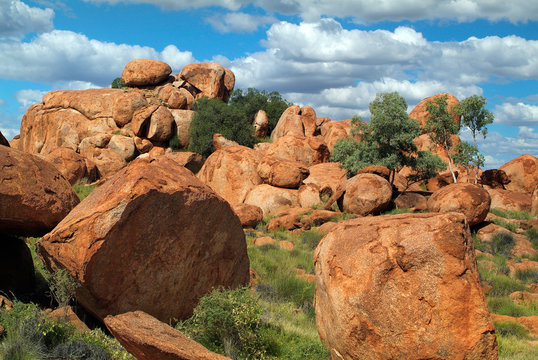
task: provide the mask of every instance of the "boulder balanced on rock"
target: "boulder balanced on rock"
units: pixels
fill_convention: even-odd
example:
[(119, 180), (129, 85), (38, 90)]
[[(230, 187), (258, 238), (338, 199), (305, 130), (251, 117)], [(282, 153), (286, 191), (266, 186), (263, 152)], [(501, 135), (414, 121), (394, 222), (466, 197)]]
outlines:
[(246, 242), (240, 222), (228, 203), (199, 181), (192, 173), (170, 158), (163, 157), (152, 160), (138, 158), (94, 191), (53, 230), (37, 244), (38, 253), (50, 270), (65, 269), (82, 285), (75, 295), (80, 304), (99, 318), (134, 310), (141, 310), (165, 322), (173, 318), (184, 319), (190, 316), (199, 299), (216, 286), (236, 287), (249, 283), (249, 262), (246, 252)]

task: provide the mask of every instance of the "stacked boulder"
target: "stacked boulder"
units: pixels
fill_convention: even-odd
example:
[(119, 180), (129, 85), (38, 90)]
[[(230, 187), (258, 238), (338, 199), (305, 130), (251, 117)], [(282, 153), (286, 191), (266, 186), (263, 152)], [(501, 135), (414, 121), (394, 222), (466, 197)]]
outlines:
[(160, 61), (144, 59), (136, 59), (126, 65), (122, 75), (124, 87), (120, 89), (103, 88), (78, 91), (55, 91), (45, 94), (42, 102), (32, 105), (24, 115), (21, 125), (21, 134), (17, 142), (19, 149), (29, 153), (46, 155), (61, 147), (70, 149), (94, 163), (103, 177), (118, 171), (140, 154), (149, 153), (153, 155), (164, 154), (172, 137), (177, 136), (180, 146), (184, 147), (188, 146), (188, 133), (193, 114), (192, 107), (195, 100), (205, 96), (217, 98), (227, 101), (234, 87), (235, 78), (232, 72), (215, 63), (203, 63), (187, 65), (179, 74), (172, 75), (170, 66)]

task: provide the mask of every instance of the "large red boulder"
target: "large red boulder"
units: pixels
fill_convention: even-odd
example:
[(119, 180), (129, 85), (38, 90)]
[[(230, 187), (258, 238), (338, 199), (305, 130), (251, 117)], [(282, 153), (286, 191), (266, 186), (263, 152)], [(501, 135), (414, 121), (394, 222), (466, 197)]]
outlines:
[(258, 164), (261, 158), (260, 154), (254, 150), (244, 146), (236, 145), (216, 151), (210, 155), (197, 175), (200, 180), (211, 187), (217, 193), (233, 205), (243, 202), (248, 191), (257, 185), (263, 183), (257, 172)]
[(113, 316), (107, 316), (104, 321), (106, 326), (112, 334), (128, 352), (135, 356), (139, 360), (225, 360), (230, 358), (211, 352), (200, 344), (190, 339), (177, 330), (149, 315), (141, 311), (135, 311)]
[(41, 236), (52, 229), (79, 203), (79, 199), (69, 183), (52, 164), (33, 155), (25, 153), (10, 147), (0, 146), (0, 205), (0, 233), (24, 236)]
[(270, 143), (264, 153), (265, 156), (272, 156), (291, 161), (297, 161), (308, 167), (317, 164), (323, 163), (329, 161), (330, 153), (325, 143), (319, 137), (312, 137), (308, 138), (291, 135), (285, 135)]
[(504, 171), (510, 180), (510, 183), (506, 185), (506, 189), (509, 190), (519, 192), (523, 192), (531, 194), (538, 185), (538, 158), (531, 155), (525, 154), (516, 158), (501, 166), (499, 169)]
[(316, 131), (316, 121), (317, 117), (313, 108), (309, 106), (305, 106), (301, 108), (297, 105), (293, 105), (285, 110), (281, 116), (271, 135), (273, 141), (285, 135), (291, 135), (301, 137), (313, 137)]
[(457, 98), (450, 94), (442, 93), (440, 94), (434, 95), (424, 99), (417, 104), (414, 109), (410, 112), (409, 117), (410, 117), (418, 121), (420, 127), (425, 134), (425, 129), (424, 129), (427, 120), (430, 115), (426, 108), (428, 102), (430, 101), (435, 104), (436, 99), (446, 95), (447, 99), (448, 111), (452, 113), (452, 118), (454, 122), (459, 124), (460, 118), (457, 114), (453, 113), (454, 106), (458, 104), (459, 102)]
[(299, 162), (286, 160), (271, 156), (264, 156), (262, 159), (257, 168), (259, 176), (263, 179), (264, 183), (277, 187), (292, 188), (298, 189), (303, 181), (309, 174), (308, 168)]
[(247, 194), (244, 203), (247, 204), (254, 205), (262, 209), (264, 215), (271, 214), (275, 214), (288, 208), (291, 207), (297, 206), (299, 202), (298, 197), (298, 190), (275, 187), (267, 184), (261, 184), (251, 188)]
[(390, 203), (392, 195), (392, 190), (388, 181), (378, 175), (365, 173), (366, 174), (359, 174), (351, 178), (347, 181), (343, 203), (343, 207), (345, 211), (359, 215), (378, 214), (387, 208)]
[(520, 192), (501, 189), (498, 188), (494, 189), (486, 189), (491, 198), (491, 208), (499, 209), (506, 211), (531, 211), (532, 204), (531, 203), (532, 199), (530, 194), (524, 192)]
[(206, 96), (206, 97), (223, 99), (222, 100), (227, 102), (235, 85), (235, 76), (230, 70), (226, 69), (219, 64), (210, 62), (206, 63), (200, 63), (190, 64), (184, 67), (179, 75), (180, 79), (195, 87), (197, 92), (195, 96), (196, 99)]
[(70, 148), (60, 147), (45, 156), (45, 160), (53, 164), (55, 167), (72, 185), (84, 179), (90, 182), (96, 181), (99, 175), (96, 165), (90, 160), (80, 155)]
[(108, 315), (141, 309), (166, 323), (172, 318), (185, 319), (190, 316), (199, 299), (216, 287), (236, 287), (249, 283), (249, 262), (246, 251), (246, 242), (240, 222), (228, 203), (181, 165), (165, 156), (154, 159), (137, 159), (95, 190), (52, 231), (41, 239), (37, 246), (39, 255), (50, 270), (65, 269), (81, 284), (75, 296), (81, 305), (101, 319)]
[(477, 359), (497, 359), (497, 346), (494, 327), (481, 286), (477, 269), (472, 238), (465, 217), (458, 213), (434, 214), (407, 214), (359, 218), (341, 222), (321, 240), (314, 254), (316, 280), (315, 305), (317, 327), (321, 340), (329, 346), (334, 359)]
[(480, 186), (466, 183), (449, 185), (438, 190), (432, 194), (427, 203), (429, 211), (438, 212), (457, 212), (462, 213), (466, 216), (470, 226), (475, 225), (484, 221), (489, 211), (491, 202), (491, 198), (487, 191)]
[(121, 77), (127, 86), (141, 86), (156, 85), (162, 82), (168, 78), (172, 71), (171, 67), (167, 64), (161, 61), (149, 59), (135, 59), (126, 64)]

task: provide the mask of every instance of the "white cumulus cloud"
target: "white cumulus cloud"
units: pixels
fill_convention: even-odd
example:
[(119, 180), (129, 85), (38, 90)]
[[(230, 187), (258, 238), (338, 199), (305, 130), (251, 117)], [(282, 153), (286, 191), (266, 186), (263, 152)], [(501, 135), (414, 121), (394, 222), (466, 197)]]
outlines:
[(54, 11), (51, 9), (43, 9), (29, 6), (18, 0), (0, 0), (0, 35), (9, 36), (21, 36), (27, 33), (34, 32), (41, 32), (53, 30), (52, 20), (54, 16)]
[(46, 91), (37, 90), (31, 89), (25, 89), (17, 92), (15, 95), (17, 102), (21, 104), (22, 108), (25, 109), (29, 107), (31, 105), (35, 103), (40, 102), (42, 101), (42, 97), (46, 94)]
[(221, 14), (212, 16), (205, 19), (205, 21), (212, 25), (216, 30), (222, 33), (236, 32), (237, 33), (250, 33), (256, 31), (259, 27), (276, 22), (277, 20), (272, 16), (260, 16), (247, 14), (247, 13), (238, 12), (236, 13), (228, 13), (223, 15)]
[(190, 0), (83, 0), (87, 2), (99, 4), (100, 3), (107, 3), (115, 5), (119, 3), (134, 4), (152, 4), (168, 10), (181, 10), (191, 8), (198, 8), (214, 6), (218, 6), (233, 10), (239, 9), (241, 5), (251, 1), (235, 0), (198, 0), (194, 1)]
[(538, 106), (526, 104), (522, 102), (519, 102), (515, 104), (509, 103), (504, 103), (495, 107), (494, 115), (495, 117), (495, 122), (498, 123), (515, 126), (538, 126)]

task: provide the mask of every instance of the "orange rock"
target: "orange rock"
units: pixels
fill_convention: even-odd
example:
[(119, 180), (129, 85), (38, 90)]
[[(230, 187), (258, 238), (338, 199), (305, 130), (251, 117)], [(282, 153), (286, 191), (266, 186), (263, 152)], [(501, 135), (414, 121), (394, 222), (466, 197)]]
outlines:
[(136, 311), (114, 316), (107, 316), (104, 321), (108, 329), (126, 350), (139, 360), (153, 360), (157, 359), (168, 360), (230, 360), (230, 358), (214, 353), (208, 350), (200, 344), (190, 339), (177, 330), (147, 314), (141, 311)]
[(253, 205), (246, 204), (240, 203), (242, 204), (237, 204), (233, 206), (233, 209), (239, 218), (243, 227), (246, 228), (254, 228), (257, 224), (261, 222), (263, 218), (263, 213), (262, 209), (257, 206)]
[(290, 241), (284, 240), (280, 241), (278, 242), (279, 247), (285, 250), (286, 250), (290, 251), (294, 249), (294, 245)]
[(342, 168), (340, 163), (334, 162), (328, 162), (330, 163), (325, 163), (313, 165), (308, 168), (309, 172), (309, 176), (304, 180), (304, 184), (313, 184), (318, 185), (320, 189), (322, 189), (328, 186), (335, 192), (339, 184), (345, 185), (346, 179), (347, 181), (346, 171)]
[(513, 260), (508, 260), (507, 265), (510, 270), (510, 276), (515, 278), (515, 274), (519, 271), (525, 271), (530, 270), (538, 272), (538, 262), (523, 258), (523, 259), (517, 261)]
[(264, 216), (271, 213), (274, 214), (294, 206), (298, 206), (298, 190), (291, 189), (279, 188), (266, 184), (260, 184), (252, 187), (246, 195), (244, 203), (258, 206), (263, 210)]
[(135, 59), (127, 63), (122, 73), (121, 77), (127, 86), (141, 86), (156, 85), (161, 83), (169, 77), (172, 71), (169, 65), (161, 61), (146, 59)]
[(514, 239), (515, 243), (514, 247), (512, 248), (510, 252), (513, 257), (517, 257), (528, 256), (532, 257), (538, 253), (538, 251), (534, 249), (531, 242), (523, 235), (513, 234)]
[(159, 106), (151, 115), (149, 122), (147, 133), (147, 138), (152, 141), (161, 143), (166, 142), (173, 136), (173, 130), (174, 118), (170, 112), (167, 108), (163, 106)]
[(394, 201), (396, 208), (402, 209), (406, 208), (415, 211), (422, 211), (427, 210), (427, 201), (426, 197), (418, 193), (412, 192), (406, 192), (399, 195)]
[(301, 185), (303, 181), (309, 174), (308, 169), (299, 162), (295, 161), (290, 161), (271, 156), (264, 156), (257, 167), (258, 174), (263, 181), (268, 184), (273, 186), (287, 188), (297, 189)]
[(136, 136), (135, 138), (134, 136), (134, 143), (138, 151), (142, 154), (149, 152), (152, 149), (153, 145), (149, 140), (141, 138)]
[(489, 315), (489, 310), (481, 287), (474, 254), (471, 235), (464, 216), (456, 213), (433, 214), (406, 214), (360, 218), (341, 222), (322, 239), (315, 252), (314, 259), (316, 278), (315, 307), (317, 327), (321, 340), (344, 359), (497, 359), (497, 346), (494, 327)]
[(298, 137), (291, 135), (286, 135), (279, 138), (269, 145), (265, 152), (264, 156), (272, 156), (291, 161), (299, 161), (305, 166), (309, 167), (313, 165), (329, 161), (330, 154), (324, 142), (318, 138), (310, 138)]
[(315, 135), (316, 129), (316, 114), (313, 108), (309, 106), (305, 106), (301, 109), (297, 104), (286, 109), (281, 116), (271, 135), (273, 141), (286, 135), (291, 135), (301, 137), (311, 137)]
[[(345, 120), (335, 121), (325, 121), (321, 124), (320, 129), (321, 133), (328, 148), (331, 153), (335, 144), (339, 139), (345, 138), (352, 137), (351, 130), (352, 127), (350, 118)], [(357, 141), (358, 139), (356, 136), (355, 138)]]
[[(261, 157), (259, 153), (254, 150), (243, 146), (237, 145), (216, 151), (210, 155), (197, 175), (200, 180), (208, 185), (221, 196), (233, 205), (244, 202), (246, 196), (249, 191), (257, 185), (263, 183), (257, 172), (257, 167)], [(251, 205), (258, 205), (254, 203)]]
[[(480, 241), (485, 242), (491, 242), (493, 237), (497, 234), (502, 232), (506, 233), (510, 233), (510, 231), (505, 228), (500, 226), (493, 223), (485, 223), (486, 225), (481, 227), (476, 233), (477, 236)], [(480, 226), (482, 225), (481, 223)]]
[(20, 135), (16, 135), (9, 143), (10, 147), (20, 150), (20, 146), (21, 142), (20, 139)]
[(328, 222), (320, 226), (316, 229), (319, 234), (325, 235), (330, 232), (334, 230), (338, 224), (337, 222)]
[(249, 269), (245, 238), (239, 220), (228, 204), (187, 170), (172, 160), (164, 156), (156, 159), (137, 159), (96, 189), (51, 232), (42, 238), (37, 246), (39, 255), (50, 270), (65, 269), (82, 285), (76, 292), (77, 302), (100, 319), (108, 315), (139, 309), (167, 322), (172, 318), (185, 319), (191, 315), (200, 298), (216, 287), (221, 286), (234, 288), (248, 283)]
[(133, 115), (132, 122), (132, 129), (135, 135), (141, 137), (147, 137), (147, 133), (150, 120), (152, 115), (159, 107), (158, 105), (148, 105), (135, 111)]
[(492, 189), (486, 188), (491, 198), (491, 208), (493, 208), (508, 211), (531, 211), (531, 196), (526, 193), (507, 190), (499, 189)]
[(505, 185), (509, 184), (510, 180), (507, 175), (503, 170), (493, 169), (483, 171), (479, 179), (480, 184), (489, 186), (490, 188), (497, 189), (501, 189), (505, 190)]
[(259, 110), (256, 114), (254, 118), (253, 125), (255, 130), (254, 132), (254, 136), (258, 139), (262, 139), (266, 137), (268, 132), (269, 120), (267, 114), (264, 110)]
[(0, 233), (6, 235), (10, 234), (18, 236), (40, 236), (51, 230), (79, 203), (79, 199), (69, 183), (52, 164), (35, 156), (10, 147), (0, 146), (0, 195)]
[(533, 302), (534, 303), (538, 303), (538, 294), (525, 291), (518, 291), (511, 293), (509, 296), (512, 301), (517, 304)]
[(71, 306), (63, 306), (65, 307), (58, 308), (47, 314), (47, 317), (60, 322), (64, 322), (66, 321), (72, 325), (78, 330), (84, 332), (90, 332), (90, 330), (86, 324), (78, 317)]
[(213, 134), (212, 144), (213, 148), (213, 151), (215, 151), (223, 149), (228, 147), (240, 145), (236, 142), (228, 139), (223, 136), (222, 134), (216, 133), (217, 134)]
[(172, 109), (170, 111), (173, 115), (177, 130), (177, 134), (179, 142), (181, 147), (185, 148), (189, 146), (189, 139), (190, 125), (194, 116), (195, 112), (191, 110), (178, 110)]
[(190, 64), (184, 67), (179, 75), (180, 78), (196, 88), (199, 92), (195, 95), (195, 99), (198, 99), (204, 96), (221, 99), (226, 102), (227, 102), (235, 84), (235, 79), (234, 75), (230, 70), (226, 69), (219, 64), (210, 62), (208, 63), (202, 63)]
[(316, 206), (322, 205), (321, 196), (321, 190), (318, 185), (314, 184), (306, 184), (300, 186), (298, 190), (298, 197), (299, 205), (304, 208), (310, 208)]
[(267, 236), (264, 237), (256, 238), (253, 243), (257, 246), (261, 246), (269, 244), (273, 244), (276, 243), (276, 240), (271, 237)]
[(118, 127), (122, 127), (131, 122), (133, 116), (135, 111), (143, 107), (148, 105), (146, 99), (143, 94), (139, 91), (125, 91), (120, 94), (116, 96), (113, 103), (113, 107), (112, 116)]
[(303, 215), (312, 211), (311, 209), (305, 208), (293, 207), (280, 212), (267, 224), (267, 230), (278, 230), (282, 228), (289, 230), (297, 229), (302, 227), (301, 219)]
[(505, 186), (507, 190), (531, 194), (538, 185), (538, 158), (528, 154), (524, 154), (516, 158), (501, 166), (499, 169), (504, 171), (510, 180), (511, 182)]
[[(538, 217), (538, 185), (537, 187), (534, 191), (531, 198), (531, 212), (533, 216)], [(538, 226), (536, 226), (537, 227), (538, 229)]]
[(113, 135), (107, 145), (107, 148), (115, 152), (123, 158), (127, 162), (133, 160), (137, 154), (137, 150), (133, 138), (131, 137), (120, 135)]
[(378, 175), (372, 174), (358, 174), (348, 180), (343, 200), (343, 206), (344, 210), (362, 216), (370, 214), (378, 214), (387, 208), (390, 203), (392, 195), (392, 190), (388, 181)]
[(197, 174), (203, 166), (204, 162), (204, 158), (200, 154), (191, 152), (172, 152), (170, 153), (166, 153), (164, 156), (171, 159), (180, 165), (190, 170), (193, 174)]
[[(452, 113), (453, 107), (459, 103), (457, 98), (451, 94), (441, 93), (424, 99), (418, 103), (414, 109), (410, 112), (409, 117), (410, 117), (418, 121), (421, 129), (425, 132), (424, 128), (427, 120), (430, 114), (426, 109), (426, 105), (429, 100), (435, 103), (436, 99), (444, 95), (447, 95), (447, 99), (448, 111)], [(452, 118), (455, 123), (460, 123), (460, 117), (454, 113)]]
[(491, 314), (492, 317), (495, 322), (513, 322), (518, 323), (522, 325), (533, 335), (538, 335), (538, 316), (513, 317), (505, 315)]
[(158, 96), (166, 105), (170, 109), (187, 109), (188, 105), (188, 98), (186, 94), (188, 91), (184, 89), (180, 89), (170, 84), (163, 85), (158, 91)]
[(72, 185), (84, 179), (90, 182), (97, 180), (98, 176), (97, 168), (93, 162), (77, 153), (70, 148), (60, 147), (47, 154), (44, 159), (54, 165), (55, 168), (65, 177), (68, 182)]
[(491, 199), (487, 191), (477, 185), (465, 183), (461, 184), (452, 184), (442, 188), (433, 193), (427, 202), (429, 210), (435, 212), (460, 212), (466, 216), (470, 226), (472, 226), (484, 221), (489, 211)]

